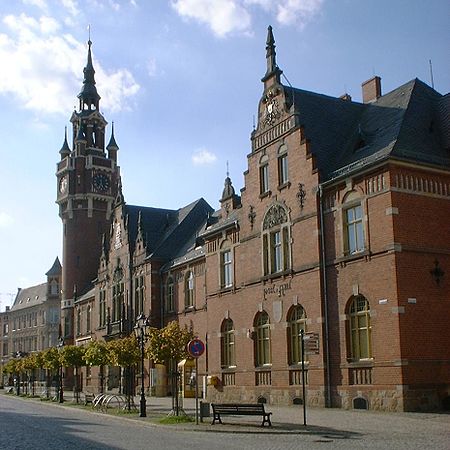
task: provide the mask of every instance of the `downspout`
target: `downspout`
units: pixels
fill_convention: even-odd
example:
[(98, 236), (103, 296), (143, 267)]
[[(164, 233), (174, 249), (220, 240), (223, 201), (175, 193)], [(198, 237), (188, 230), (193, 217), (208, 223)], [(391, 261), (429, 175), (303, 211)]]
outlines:
[(326, 252), (324, 222), (323, 199), (323, 185), (320, 183), (318, 187), (319, 199), (320, 229), (320, 245), (321, 249), (320, 256), (320, 266), (322, 274), (322, 292), (324, 308), (325, 347), (326, 367), (326, 387), (325, 406), (331, 408), (331, 389), (330, 356), (329, 333), (328, 301), (327, 281), (326, 262)]

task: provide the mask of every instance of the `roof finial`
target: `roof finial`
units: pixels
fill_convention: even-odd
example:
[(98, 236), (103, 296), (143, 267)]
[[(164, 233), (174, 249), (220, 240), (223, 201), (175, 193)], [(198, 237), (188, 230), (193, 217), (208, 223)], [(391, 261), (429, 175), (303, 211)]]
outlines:
[(65, 136), (63, 145), (59, 152), (61, 154), (61, 158), (63, 159), (70, 154), (70, 149), (68, 145), (67, 138), (67, 125), (65, 128)]
[(266, 43), (266, 56), (267, 70), (265, 75), (262, 81), (266, 80), (273, 75), (277, 76), (279, 83), (279, 77), (282, 72), (278, 67), (276, 63), (275, 40), (273, 35), (272, 26), (269, 25)]
[(227, 177), (228, 179), (229, 175), (229, 162), (227, 159), (226, 163), (227, 171), (226, 170)]

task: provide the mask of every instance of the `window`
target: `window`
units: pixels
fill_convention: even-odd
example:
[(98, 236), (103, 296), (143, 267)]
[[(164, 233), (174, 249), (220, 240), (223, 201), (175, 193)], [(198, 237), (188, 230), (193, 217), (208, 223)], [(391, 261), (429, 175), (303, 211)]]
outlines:
[[(66, 314), (64, 318), (64, 336), (66, 337), (71, 335), (71, 322), (70, 317), (66, 312)], [(49, 346), (51, 346), (50, 344)]]
[(290, 243), (288, 217), (286, 211), (283, 206), (277, 204), (272, 206), (267, 212), (263, 222), (263, 231), (262, 235), (263, 247), (263, 269), (264, 275), (276, 274), (287, 270), (291, 267), (290, 258)]
[(174, 301), (174, 285), (173, 278), (169, 277), (167, 281), (166, 287), (165, 304), (165, 311), (168, 312), (173, 312), (175, 308)]
[(287, 323), (288, 321), (288, 326), (287, 330), (288, 336), (288, 362), (290, 365), (301, 364), (302, 360), (301, 330), (306, 331), (306, 315), (304, 309), (299, 305), (292, 307), (288, 314)]
[(260, 163), (260, 169), (259, 167), (260, 175), (260, 193), (261, 195), (269, 192), (269, 170), (268, 159), (267, 155), (265, 155), (261, 158)]
[(92, 331), (91, 328), (91, 311), (92, 313), (91, 306), (89, 305), (87, 306), (86, 317), (86, 332), (89, 333)]
[(194, 275), (192, 271), (188, 271), (185, 277), (185, 308), (189, 308), (194, 306)]
[(76, 324), (77, 328), (77, 335), (81, 335), (81, 312), (80, 308), (77, 312), (77, 320)]
[(141, 276), (135, 277), (135, 315), (136, 317), (143, 313), (144, 311), (144, 304), (145, 292), (144, 277), (142, 274)]
[(112, 301), (112, 322), (120, 321), (122, 317), (122, 307), (124, 300), (124, 283), (120, 282), (113, 286)]
[(101, 289), (99, 293), (99, 326), (103, 328), (106, 324), (107, 319), (106, 316), (106, 291), (105, 289)]
[(344, 206), (344, 210), (345, 250), (347, 254), (352, 254), (360, 252), (364, 250), (364, 239), (363, 216), (363, 209), (357, 193), (353, 191), (348, 194), (345, 199), (345, 202), (350, 204)]
[(255, 363), (256, 367), (260, 367), (271, 364), (271, 349), (270, 328), (269, 315), (264, 311), (257, 315), (254, 325), (255, 325)]
[(287, 147), (284, 143), (280, 148), (278, 152), (278, 182), (279, 186), (282, 186), (288, 183), (289, 179), (288, 174), (288, 166)]
[(59, 291), (59, 286), (57, 281), (56, 280), (52, 280), (50, 286), (50, 295), (58, 295)]
[(355, 361), (372, 358), (371, 343), (371, 334), (370, 311), (369, 303), (363, 295), (358, 295), (351, 298), (349, 305), (349, 327), (350, 349), (350, 358)]
[(221, 360), (222, 368), (228, 368), (236, 366), (235, 357), (235, 340), (234, 325), (232, 319), (226, 319), (222, 324), (221, 350)]
[(233, 278), (232, 255), (232, 249), (228, 249), (220, 253), (221, 280), (221, 288), (227, 288), (233, 286)]

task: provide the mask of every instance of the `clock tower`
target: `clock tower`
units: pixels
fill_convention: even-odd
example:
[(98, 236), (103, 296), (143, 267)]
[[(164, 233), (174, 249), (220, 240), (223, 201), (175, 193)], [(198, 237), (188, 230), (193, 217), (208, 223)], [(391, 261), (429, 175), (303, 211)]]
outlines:
[(84, 72), (83, 86), (78, 96), (80, 106), (73, 113), (70, 120), (72, 124), (71, 149), (67, 140), (67, 129), (63, 145), (60, 151), (60, 160), (57, 165), (57, 198), (56, 202), (59, 206), (59, 212), (63, 225), (62, 315), (62, 333), (66, 343), (73, 343), (73, 299), (86, 292), (91, 286), (91, 282), (96, 278), (102, 246), (102, 236), (110, 231), (110, 218), (113, 202), (115, 198), (120, 171), (117, 161), (118, 148), (114, 136), (114, 128), (112, 127), (110, 142), (105, 149), (105, 131), (107, 122), (99, 110), (100, 97), (95, 86), (95, 71), (92, 63), (91, 42), (89, 39), (87, 62)]

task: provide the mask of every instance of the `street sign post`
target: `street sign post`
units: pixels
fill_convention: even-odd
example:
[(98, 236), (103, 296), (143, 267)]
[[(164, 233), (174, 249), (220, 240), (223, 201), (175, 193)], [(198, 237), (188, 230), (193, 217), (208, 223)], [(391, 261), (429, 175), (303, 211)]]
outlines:
[(199, 407), (198, 402), (198, 358), (204, 353), (205, 349), (205, 345), (202, 340), (198, 339), (199, 338), (195, 338), (188, 342), (187, 347), (187, 351), (191, 357), (195, 358), (195, 394), (196, 414), (195, 412), (196, 420), (196, 424), (199, 425), (199, 416), (198, 411)]

